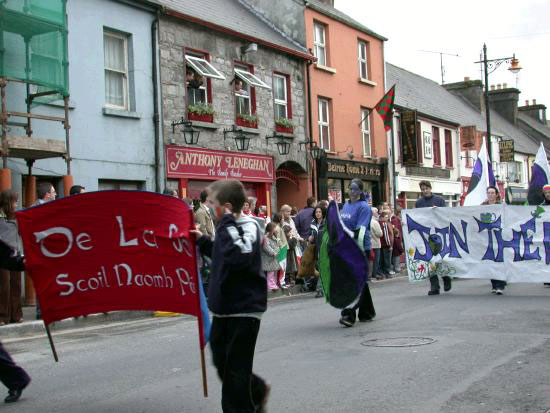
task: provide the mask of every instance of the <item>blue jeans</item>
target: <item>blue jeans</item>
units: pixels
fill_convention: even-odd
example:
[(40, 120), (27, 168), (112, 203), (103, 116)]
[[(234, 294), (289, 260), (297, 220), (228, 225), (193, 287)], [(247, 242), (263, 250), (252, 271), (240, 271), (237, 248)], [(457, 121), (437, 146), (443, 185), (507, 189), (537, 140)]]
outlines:
[(391, 249), (387, 248), (381, 248), (381, 261), (380, 266), (379, 273), (386, 275), (388, 275), (391, 270)]
[(372, 277), (375, 278), (377, 277), (380, 267), (380, 248), (373, 248), (374, 254), (374, 260), (372, 265), (373, 265)]

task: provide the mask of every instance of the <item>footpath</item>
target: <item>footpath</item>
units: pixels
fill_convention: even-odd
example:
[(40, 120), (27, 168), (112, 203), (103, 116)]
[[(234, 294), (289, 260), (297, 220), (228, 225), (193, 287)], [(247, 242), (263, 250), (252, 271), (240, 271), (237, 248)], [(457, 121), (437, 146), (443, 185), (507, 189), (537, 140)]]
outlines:
[[(118, 311), (106, 313), (92, 314), (85, 317), (74, 318), (70, 318), (55, 322), (50, 325), (50, 331), (54, 332), (58, 331), (83, 328), (106, 325), (113, 323), (151, 318), (158, 316), (153, 311)], [(46, 333), (43, 321), (35, 319), (35, 306), (23, 307), (23, 322), (0, 326), (0, 339), (10, 339), (41, 335)], [(268, 292), (268, 300), (270, 300), (299, 295), (309, 295), (314, 296), (315, 292), (303, 291), (301, 285), (295, 285), (284, 291), (280, 290), (273, 292)], [(400, 274), (394, 275), (394, 278), (379, 281), (375, 280), (371, 280), (371, 287), (381, 284), (398, 280), (406, 276), (406, 272), (404, 269)]]

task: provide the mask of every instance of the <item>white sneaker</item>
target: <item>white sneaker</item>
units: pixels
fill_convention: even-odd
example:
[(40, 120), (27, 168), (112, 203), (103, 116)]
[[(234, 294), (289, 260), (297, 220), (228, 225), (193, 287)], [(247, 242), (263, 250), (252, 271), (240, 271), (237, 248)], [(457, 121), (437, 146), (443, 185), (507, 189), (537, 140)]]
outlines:
[(391, 275), (395, 275), (396, 273), (394, 271), (390, 270), (389, 273)]
[(499, 289), (496, 290), (496, 295), (503, 295), (503, 290)]
[(496, 294), (497, 290), (493, 288), (491, 291), (492, 294)]

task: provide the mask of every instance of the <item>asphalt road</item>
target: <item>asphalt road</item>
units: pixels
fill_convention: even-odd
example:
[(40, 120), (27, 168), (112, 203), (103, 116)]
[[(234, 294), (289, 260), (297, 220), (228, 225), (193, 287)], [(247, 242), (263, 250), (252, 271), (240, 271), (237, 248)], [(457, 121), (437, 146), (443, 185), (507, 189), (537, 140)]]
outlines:
[[(273, 385), (268, 412), (547, 412), (550, 408), (550, 289), (537, 284), (516, 284), (509, 287), (504, 296), (490, 295), (488, 281), (472, 280), (455, 282), (452, 292), (428, 298), (426, 285), (410, 285), (403, 279), (375, 285), (372, 291), (378, 315), (374, 321), (346, 329), (337, 324), (338, 311), (310, 295), (280, 299), (271, 302), (262, 322), (255, 360), (255, 370)], [(209, 397), (204, 399), (202, 393), (196, 322), (179, 318), (129, 322), (104, 328), (58, 333), (54, 336), (61, 361), (54, 364), (46, 338), (6, 342), (16, 360), (28, 370), (34, 379), (20, 401), (14, 405), (0, 405), (0, 412), (7, 412), (220, 412), (220, 386), (207, 353)], [(431, 344), (414, 347), (372, 347), (363, 345), (367, 340), (413, 337), (436, 340)]]

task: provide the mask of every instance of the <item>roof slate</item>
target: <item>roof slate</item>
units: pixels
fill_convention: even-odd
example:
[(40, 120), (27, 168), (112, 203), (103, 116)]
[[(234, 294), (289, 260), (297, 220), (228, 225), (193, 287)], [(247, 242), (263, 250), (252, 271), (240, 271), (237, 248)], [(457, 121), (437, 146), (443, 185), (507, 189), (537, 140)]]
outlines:
[(302, 54), (310, 54), (307, 49), (291, 39), (272, 25), (267, 24), (261, 17), (245, 4), (238, 0), (156, 0), (167, 9), (205, 21), (260, 40), (283, 47)]
[(316, 0), (306, 0), (305, 3), (306, 7), (308, 7), (345, 24), (383, 41), (389, 40), (383, 36), (378, 34), (365, 26), (361, 23), (339, 10), (329, 5)]
[[(423, 114), (437, 118), (441, 120), (459, 124), (463, 126), (476, 126), (478, 131), (486, 132), (485, 112), (481, 113), (469, 102), (464, 98), (454, 95), (436, 82), (386, 62), (386, 74), (388, 87), (396, 83), (396, 104), (402, 107), (416, 110)], [(492, 135), (501, 136), (506, 139), (513, 139), (515, 143), (515, 148), (517, 152), (528, 154), (535, 154), (539, 146), (522, 130), (508, 121), (497, 112), (491, 109), (491, 119)]]
[(531, 117), (526, 114), (519, 111), (518, 114), (518, 120), (522, 121), (530, 127), (546, 137), (546, 138), (550, 139), (550, 127), (542, 123)]

